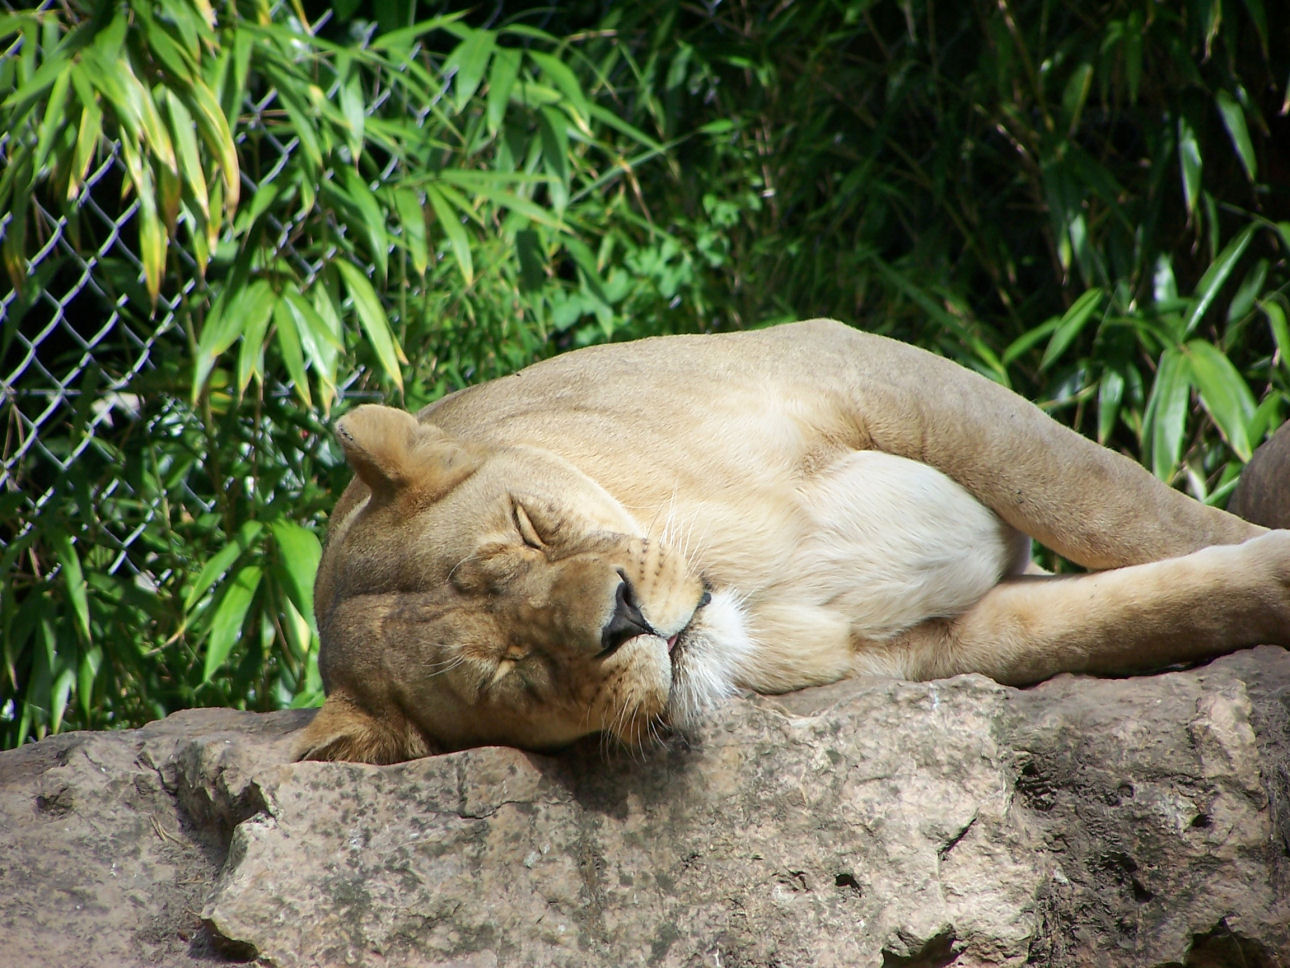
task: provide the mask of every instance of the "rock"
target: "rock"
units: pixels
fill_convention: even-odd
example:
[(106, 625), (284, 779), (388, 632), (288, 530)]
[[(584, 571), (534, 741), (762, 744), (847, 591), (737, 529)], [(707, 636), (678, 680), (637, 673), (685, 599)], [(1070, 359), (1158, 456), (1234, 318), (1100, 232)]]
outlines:
[(1255, 451), (1250, 461), (1246, 466), (1228, 504), (1228, 510), (1252, 522), (1271, 528), (1290, 528), (1290, 423), (1287, 423)]
[(484, 748), (392, 766), (289, 762), (290, 735), (310, 714), (193, 710), (130, 732), (64, 735), (0, 755), (1, 964), (202, 966), (247, 959), (274, 966), (856, 965), (1273, 966), (1290, 964), (1290, 652), (1262, 647), (1196, 669), (1117, 681), (1065, 676), (1024, 691), (972, 676), (930, 683), (858, 679), (782, 697), (737, 699), (699, 736), (635, 755), (586, 743), (554, 757)]

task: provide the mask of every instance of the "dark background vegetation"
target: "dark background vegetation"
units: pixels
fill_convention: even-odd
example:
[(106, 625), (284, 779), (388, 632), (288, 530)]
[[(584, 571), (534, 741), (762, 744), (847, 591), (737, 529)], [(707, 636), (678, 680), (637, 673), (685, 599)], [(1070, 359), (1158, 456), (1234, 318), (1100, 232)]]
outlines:
[[(220, 704), (259, 709), (319, 701), (309, 592), (327, 508), (347, 477), (325, 427), (354, 400), (380, 399), (415, 408), (450, 390), (578, 345), (670, 332), (732, 330), (824, 314), (933, 348), (1032, 398), (1059, 419), (1139, 460), (1200, 499), (1221, 503), (1252, 448), (1285, 418), (1290, 398), (1287, 249), (1290, 245), (1290, 16), (1265, 0), (803, 0), (799, 2), (486, 4), (465, 9), (414, 3), (225, 3), (202, 0), (70, 1), (0, 13), (0, 232), (5, 461), (0, 485), (1, 735), (6, 746), (59, 729), (133, 725), (182, 706)], [(43, 446), (10, 457), (32, 432)]]

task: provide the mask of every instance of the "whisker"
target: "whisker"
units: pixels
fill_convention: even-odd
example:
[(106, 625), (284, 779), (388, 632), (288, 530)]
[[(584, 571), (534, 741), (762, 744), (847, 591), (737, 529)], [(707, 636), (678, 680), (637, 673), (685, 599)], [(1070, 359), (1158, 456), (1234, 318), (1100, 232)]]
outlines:
[(451, 584), (453, 577), (458, 569), (468, 562), (480, 558), (479, 552), (472, 552), (461, 559), (450, 569), (446, 581)]

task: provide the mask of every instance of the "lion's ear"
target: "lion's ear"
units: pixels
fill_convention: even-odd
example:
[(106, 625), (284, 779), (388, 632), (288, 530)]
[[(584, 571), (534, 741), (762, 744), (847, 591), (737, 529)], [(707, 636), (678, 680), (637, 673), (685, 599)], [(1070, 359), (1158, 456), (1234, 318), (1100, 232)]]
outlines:
[(351, 467), (374, 494), (387, 496), (401, 489), (412, 487), (438, 495), (446, 492), (474, 471), (482, 460), (479, 450), (429, 424), (422, 423), (405, 411), (381, 405), (366, 404), (355, 408), (339, 420), (336, 432)]

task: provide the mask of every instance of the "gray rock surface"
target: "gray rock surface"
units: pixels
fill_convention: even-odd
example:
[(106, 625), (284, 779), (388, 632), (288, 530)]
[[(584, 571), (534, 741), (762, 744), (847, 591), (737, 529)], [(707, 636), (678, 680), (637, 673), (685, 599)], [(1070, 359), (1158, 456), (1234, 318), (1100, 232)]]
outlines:
[(1290, 966), (1290, 652), (1264, 647), (1199, 668), (1119, 681), (1065, 676), (1025, 691), (1002, 687), (977, 676), (924, 684), (859, 679), (784, 697), (735, 700), (700, 736), (635, 755), (589, 743), (553, 757), (485, 748), (388, 767), (288, 762), (291, 735), (311, 714), (192, 710), (129, 732), (62, 735), (0, 756), (0, 965), (212, 965), (240, 960), (278, 966), (874, 966), (1081, 965), (1154, 966)]

